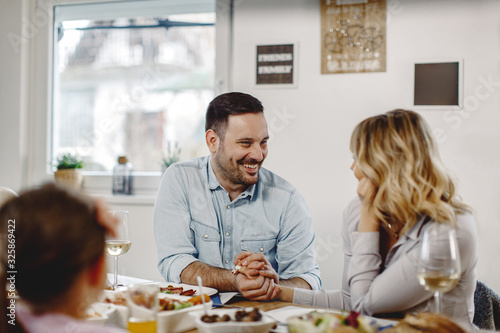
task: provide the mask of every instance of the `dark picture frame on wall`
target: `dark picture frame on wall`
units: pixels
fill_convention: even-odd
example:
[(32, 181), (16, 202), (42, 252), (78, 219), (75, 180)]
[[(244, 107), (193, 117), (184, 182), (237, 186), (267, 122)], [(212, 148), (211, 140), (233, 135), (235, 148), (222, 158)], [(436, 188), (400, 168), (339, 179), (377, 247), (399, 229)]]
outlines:
[(414, 75), (413, 104), (415, 108), (432, 109), (461, 109), (463, 106), (463, 60), (447, 60), (445, 61), (437, 61), (417, 62), (414, 66)]
[(297, 69), (298, 47), (298, 42), (292, 43), (270, 44), (262, 44), (256, 45), (255, 52), (256, 65), (255, 68), (255, 88), (297, 88)]

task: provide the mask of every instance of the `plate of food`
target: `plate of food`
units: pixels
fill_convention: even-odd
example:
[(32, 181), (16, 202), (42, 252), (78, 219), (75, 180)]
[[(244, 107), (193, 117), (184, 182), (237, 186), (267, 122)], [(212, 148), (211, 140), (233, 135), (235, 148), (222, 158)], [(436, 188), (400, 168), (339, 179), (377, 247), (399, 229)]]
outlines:
[[(185, 296), (199, 296), (199, 287), (194, 285), (184, 284), (180, 284), (168, 282), (158, 283), (160, 289), (160, 293), (167, 294)], [(213, 288), (207, 287), (203, 287), (203, 293), (210, 296), (217, 294), (218, 290)]]
[[(158, 302), (159, 306), (158, 310), (157, 321), (158, 332), (180, 332), (195, 328), (194, 321), (185, 320), (189, 312), (203, 309), (202, 300), (200, 295), (188, 296), (172, 293), (164, 293), (160, 292), (158, 295)], [(127, 300), (126, 289), (119, 291), (104, 291), (104, 303), (114, 304), (116, 308), (116, 312), (109, 322), (123, 328), (127, 328)], [(205, 294), (205, 302), (210, 309), (213, 305), (209, 295)], [(184, 288), (184, 290), (189, 290), (193, 288)], [(175, 291), (180, 293), (180, 288)]]
[(273, 319), (267, 316), (261, 311), (255, 308), (251, 309), (215, 309), (209, 310), (207, 315), (203, 311), (191, 312), (190, 315), (194, 320), (196, 327), (200, 333), (230, 333), (234, 332), (257, 333), (267, 333), (276, 323)]
[(398, 333), (405, 332), (409, 333), (416, 332), (437, 332), (460, 333), (465, 333), (464, 328), (469, 326), (462, 327), (451, 319), (443, 315), (437, 314), (435, 313), (422, 312), (414, 314), (407, 313), (404, 318), (393, 327), (382, 331), (389, 333)]
[[(188, 314), (192, 312), (203, 310), (202, 298), (199, 295), (190, 297), (188, 296), (183, 296), (175, 294), (159, 294), (159, 311), (157, 315), (157, 322), (158, 332), (173, 332), (171, 333), (181, 332), (195, 328), (195, 324), (193, 320), (189, 320)], [(205, 294), (205, 301), (207, 308), (211, 308), (213, 304), (209, 296)]]
[(375, 318), (361, 315), (357, 312), (353, 311), (347, 312), (335, 312), (314, 310), (305, 314), (291, 317), (287, 320), (288, 328), (288, 333), (333, 333), (337, 332), (348, 333), (375, 333), (383, 326), (391, 325), (392, 321), (384, 320), (382, 321)]

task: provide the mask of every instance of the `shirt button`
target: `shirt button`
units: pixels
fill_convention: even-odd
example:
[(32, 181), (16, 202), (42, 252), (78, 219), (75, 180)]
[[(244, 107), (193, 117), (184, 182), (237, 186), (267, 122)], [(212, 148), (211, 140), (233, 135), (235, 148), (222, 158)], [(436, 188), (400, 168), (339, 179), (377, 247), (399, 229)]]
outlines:
[(262, 253), (264, 249), (261, 247), (260, 250)]
[(230, 207), (230, 205), (226, 205), (228, 206), (225, 208), (229, 209)]
[(230, 236), (230, 233), (228, 232), (227, 231), (226, 236)]
[(208, 238), (208, 235), (206, 234), (205, 233), (204, 238)]
[(227, 260), (225, 260), (226, 265), (229, 261)]

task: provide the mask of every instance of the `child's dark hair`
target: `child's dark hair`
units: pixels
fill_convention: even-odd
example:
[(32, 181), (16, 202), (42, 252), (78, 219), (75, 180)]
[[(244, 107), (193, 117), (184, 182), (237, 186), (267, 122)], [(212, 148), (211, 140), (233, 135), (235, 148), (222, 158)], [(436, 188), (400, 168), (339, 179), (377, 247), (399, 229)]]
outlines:
[[(15, 245), (15, 287), (19, 296), (26, 302), (33, 305), (44, 305), (49, 309), (72, 286), (78, 276), (83, 270), (96, 263), (104, 255), (105, 229), (97, 221), (95, 205), (92, 200), (73, 190), (54, 184), (47, 184), (39, 188), (25, 192), (18, 197), (10, 200), (3, 205), (0, 210), (0, 231), (2, 248), (0, 252), (0, 277), (3, 284), (0, 288), (1, 306), (5, 309), (7, 299), (5, 294), (6, 272), (13, 270), (8, 268), (8, 251), (8, 244)], [(3, 317), (0, 327), (2, 331), (14, 331)], [(9, 238), (16, 240), (9, 244)]]

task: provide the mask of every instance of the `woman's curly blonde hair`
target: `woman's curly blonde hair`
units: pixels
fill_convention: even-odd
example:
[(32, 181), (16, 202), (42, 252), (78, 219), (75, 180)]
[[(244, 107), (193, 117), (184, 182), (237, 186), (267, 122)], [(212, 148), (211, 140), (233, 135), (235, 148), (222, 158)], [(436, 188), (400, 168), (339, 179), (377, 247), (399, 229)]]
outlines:
[(423, 215), (427, 215), (435, 221), (455, 225), (455, 214), (470, 209), (457, 198), (455, 191), (456, 187), (452, 178), (442, 164), (438, 151), (429, 127), (423, 118), (416, 112), (398, 109), (366, 119), (357, 125), (352, 134), (350, 146), (357, 164), (364, 174), (374, 185), (376, 189), (371, 206), (374, 210), (377, 217), (386, 227), (390, 227), (394, 230), (400, 230), (400, 235), (410, 229)]

